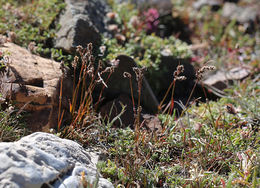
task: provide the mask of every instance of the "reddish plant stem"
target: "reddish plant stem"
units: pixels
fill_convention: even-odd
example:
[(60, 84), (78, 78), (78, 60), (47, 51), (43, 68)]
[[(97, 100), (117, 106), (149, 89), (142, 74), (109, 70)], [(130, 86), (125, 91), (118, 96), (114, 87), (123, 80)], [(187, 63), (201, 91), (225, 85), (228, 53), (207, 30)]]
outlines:
[(168, 95), (169, 92), (174, 83), (174, 82), (173, 80), (169, 87), (165, 95), (164, 96), (163, 100), (161, 101), (158, 107), (158, 111), (160, 111), (158, 113), (161, 111), (162, 105)]
[[(105, 85), (103, 85), (102, 89), (99, 96), (97, 103), (95, 105), (95, 109), (97, 109), (97, 107), (100, 102), (101, 98), (103, 94), (104, 88), (105, 90)], [(105, 84), (107, 84), (109, 79), (111, 76), (113, 72), (111, 71), (108, 76), (105, 82)]]
[(63, 84), (63, 78), (62, 76), (60, 83), (60, 91), (59, 100), (59, 104), (58, 119), (58, 124), (59, 122), (58, 129), (59, 132), (60, 128), (60, 123), (62, 120), (61, 116), (60, 118), (61, 108), (62, 94), (62, 90), (63, 86), (62, 88)]
[(172, 114), (172, 112), (174, 108), (174, 99), (175, 85), (176, 81), (174, 78), (173, 83), (172, 89), (171, 100), (171, 104), (169, 112), (171, 112), (168, 114)]

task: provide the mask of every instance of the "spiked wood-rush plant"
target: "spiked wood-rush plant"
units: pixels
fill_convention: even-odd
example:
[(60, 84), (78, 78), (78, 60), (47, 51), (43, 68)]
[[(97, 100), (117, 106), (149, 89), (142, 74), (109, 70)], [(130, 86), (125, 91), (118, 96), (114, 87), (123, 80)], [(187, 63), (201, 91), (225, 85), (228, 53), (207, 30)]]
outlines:
[[(109, 67), (104, 70), (102, 68), (102, 63), (100, 59), (96, 64), (96, 62), (92, 52), (93, 48), (92, 43), (89, 43), (86, 48), (79, 46), (77, 48), (77, 52), (80, 56), (75, 56), (73, 63), (72, 61), (73, 73), (73, 92), (71, 100), (69, 102), (69, 113), (70, 111), (72, 121), (69, 127), (71, 131), (75, 129), (79, 129), (85, 126), (89, 125), (95, 121), (98, 116), (95, 110), (95, 106), (97, 107), (101, 100), (103, 91), (106, 86), (107, 88), (107, 83), (112, 73), (113, 73), (114, 67)], [(94, 90), (98, 84), (102, 84), (102, 88), (100, 94), (96, 103), (94, 103), (93, 94)], [(61, 121), (62, 121), (63, 113), (61, 115), (61, 110), (59, 110), (59, 125), (58, 129), (60, 129)], [(109, 73), (105, 81), (103, 80), (102, 75), (105, 73)], [(62, 95), (62, 91), (60, 94), (60, 100)], [(61, 109), (61, 102), (60, 104), (59, 104)]]

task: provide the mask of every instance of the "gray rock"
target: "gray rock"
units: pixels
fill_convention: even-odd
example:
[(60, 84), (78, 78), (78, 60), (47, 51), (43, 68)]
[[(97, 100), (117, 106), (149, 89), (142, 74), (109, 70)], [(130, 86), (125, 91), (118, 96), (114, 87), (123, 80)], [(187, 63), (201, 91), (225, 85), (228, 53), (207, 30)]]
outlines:
[(228, 2), (224, 4), (222, 14), (223, 16), (228, 18), (230, 19), (234, 19), (241, 23), (247, 23), (255, 21), (260, 14), (258, 10), (259, 10), (260, 6), (260, 4), (252, 6), (243, 7), (236, 5), (238, 4), (232, 3), (228, 3)]
[(198, 9), (202, 8), (202, 7), (207, 5), (213, 7), (220, 7), (222, 5), (222, 1), (220, 0), (199, 0), (193, 3), (193, 7), (196, 9)]
[[(80, 145), (73, 141), (65, 139), (62, 139), (54, 135), (40, 132), (37, 132), (25, 137), (18, 141), (11, 143), (6, 143), (4, 142), (0, 143), (0, 187), (25, 188), (39, 188), (45, 185), (47, 185), (59, 188), (64, 187), (82, 187), (82, 178), (84, 177), (88, 183), (92, 184), (97, 180), (97, 176), (99, 176), (98, 187), (107, 188), (113, 187), (112, 183), (101, 177), (97, 172), (96, 166), (91, 161), (90, 155)], [(84, 171), (85, 176), (81, 175)]]
[(227, 88), (228, 84), (232, 83), (232, 81), (237, 80), (241, 80), (249, 76), (250, 74), (250, 70), (245, 68), (239, 67), (235, 68), (234, 68), (228, 71), (218, 70), (215, 74), (211, 75), (208, 75), (203, 81), (203, 85), (204, 83), (207, 87), (208, 86), (215, 88), (219, 90), (223, 90), (223, 89)]
[(56, 48), (61, 48), (67, 51), (72, 51), (76, 46), (80, 45), (84, 47), (89, 43), (92, 42), (93, 44), (98, 46), (101, 41), (101, 34), (106, 32), (106, 26), (105, 22), (106, 18), (106, 14), (109, 8), (105, 1), (99, 0), (78, 1), (74, 0), (65, 0), (66, 4), (66, 9), (64, 13), (60, 17), (59, 22), (60, 26), (61, 26), (59, 30), (56, 34), (55, 45)]

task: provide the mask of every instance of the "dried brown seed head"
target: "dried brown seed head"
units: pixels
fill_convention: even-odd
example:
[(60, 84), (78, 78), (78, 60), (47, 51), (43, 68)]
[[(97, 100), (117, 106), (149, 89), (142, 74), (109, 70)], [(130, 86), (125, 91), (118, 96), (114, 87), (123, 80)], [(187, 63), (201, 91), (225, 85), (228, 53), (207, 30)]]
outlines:
[(110, 31), (117, 32), (118, 30), (118, 26), (115, 24), (112, 24), (108, 25), (108, 30)]
[(112, 20), (113, 19), (116, 17), (116, 13), (114, 12), (108, 12), (106, 15), (108, 18)]
[(185, 76), (179, 76), (175, 77), (175, 80), (183, 81), (187, 79)]
[(17, 37), (16, 33), (11, 31), (9, 32), (8, 33), (8, 39), (10, 42), (14, 42)]
[(185, 72), (184, 71), (184, 66), (182, 65), (178, 65), (177, 67), (177, 71), (181, 73)]
[(29, 46), (27, 47), (30, 52), (35, 52), (37, 49), (36, 43), (35, 42), (31, 42), (27, 45)]
[(87, 48), (90, 53), (92, 52), (93, 47), (92, 43), (88, 43)]
[(118, 59), (114, 59), (110, 61), (109, 64), (113, 66), (118, 66), (119, 64), (119, 60)]
[(72, 66), (75, 70), (76, 69), (78, 62), (79, 59), (78, 56), (75, 56), (73, 62), (72, 61)]
[(128, 72), (124, 72), (123, 75), (124, 78), (131, 78), (133, 76)]
[(146, 67), (139, 68), (137, 67), (133, 67), (133, 71), (135, 72), (136, 76), (136, 80), (138, 81), (142, 80), (144, 75), (144, 71), (146, 71)]
[(226, 104), (226, 109), (228, 113), (236, 115), (234, 114), (237, 114), (237, 112), (233, 105), (231, 104)]
[(197, 71), (196, 74), (197, 79), (200, 80), (203, 78), (203, 74), (207, 72), (208, 71), (210, 71), (215, 70), (215, 66), (208, 66), (206, 65), (204, 66)]
[(80, 45), (79, 44), (76, 48), (77, 52), (81, 52), (83, 49), (84, 48)]
[(118, 34), (115, 35), (115, 37), (117, 40), (117, 41), (121, 42), (125, 42), (126, 38), (124, 35), (118, 33)]
[(106, 46), (103, 45), (99, 47), (100, 52), (104, 55), (104, 54), (106, 50)]

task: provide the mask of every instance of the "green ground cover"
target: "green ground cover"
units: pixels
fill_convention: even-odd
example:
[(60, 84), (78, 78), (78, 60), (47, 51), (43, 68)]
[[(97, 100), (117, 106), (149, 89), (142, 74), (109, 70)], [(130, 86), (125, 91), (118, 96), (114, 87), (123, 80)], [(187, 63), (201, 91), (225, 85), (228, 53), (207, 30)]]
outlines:
[[(86, 147), (92, 146), (100, 148), (106, 155), (105, 160), (98, 164), (101, 174), (112, 181), (116, 187), (163, 187), (260, 187), (260, 166), (259, 162), (260, 138), (259, 134), (260, 116), (260, 95), (259, 58), (256, 54), (260, 49), (258, 41), (260, 37), (257, 29), (250, 33), (241, 25), (229, 20), (221, 18), (221, 10), (213, 11), (207, 6), (198, 11), (191, 9), (192, 0), (188, 1), (173, 1), (174, 6), (172, 16), (177, 17), (189, 25), (192, 31), (190, 38), (193, 44), (205, 44), (206, 48), (202, 50), (192, 51), (188, 44), (178, 39), (177, 35), (161, 38), (153, 34), (147, 34), (147, 29), (142, 14), (145, 10), (139, 11), (131, 5), (124, 6), (111, 3), (113, 12), (117, 15), (113, 23), (117, 26), (117, 37), (111, 39), (103, 38), (103, 45), (107, 46), (103, 61), (111, 61), (119, 54), (123, 53), (133, 57), (140, 66), (146, 66), (151, 73), (158, 71), (158, 66), (160, 62), (161, 51), (166, 50), (174, 56), (180, 58), (192, 58), (195, 67), (201, 67), (210, 60), (217, 69), (234, 67), (240, 65), (242, 56), (244, 65), (251, 67), (252, 74), (242, 81), (235, 82), (223, 92), (223, 97), (215, 101), (208, 101), (204, 103), (192, 103), (188, 105), (183, 104), (183, 113), (177, 118), (174, 113), (160, 113), (156, 114), (160, 121), (162, 129), (159, 133), (144, 128), (139, 120), (139, 114), (137, 110), (135, 128), (116, 128), (112, 125), (115, 119), (120, 119), (120, 114), (114, 119), (102, 119), (98, 113), (91, 99), (95, 86), (95, 81), (101, 79), (96, 75), (91, 77), (91, 84), (75, 91), (73, 97), (76, 102), (79, 93), (85, 93), (85, 97), (81, 97), (81, 106), (77, 106), (72, 99), (71, 110), (72, 121), (64, 127), (58, 124), (56, 134), (62, 137), (76, 140)], [(64, 9), (65, 5), (62, 0), (41, 0), (37, 1), (29, 0), (18, 1), (12, 0), (0, 0), (0, 34), (6, 35), (15, 34), (14, 42), (26, 48), (33, 41), (38, 48), (35, 52), (43, 56), (72, 63), (72, 57), (76, 54), (64, 55), (62, 51), (53, 48), (52, 43), (57, 27), (55, 21), (58, 14)], [(1, 104), (0, 117), (0, 141), (14, 141), (29, 133), (23, 121), (25, 114), (12, 107), (13, 101)], [(83, 57), (74, 61), (79, 61), (81, 66), (88, 64), (95, 68), (95, 61), (82, 62)], [(92, 56), (92, 46), (87, 48), (88, 56)], [(0, 60), (2, 66), (5, 54), (0, 53)], [(83, 83), (75, 81), (75, 86)], [(77, 49), (83, 54), (83, 49)], [(95, 70), (101, 73), (101, 68)], [(137, 105), (136, 109), (140, 109)]]

